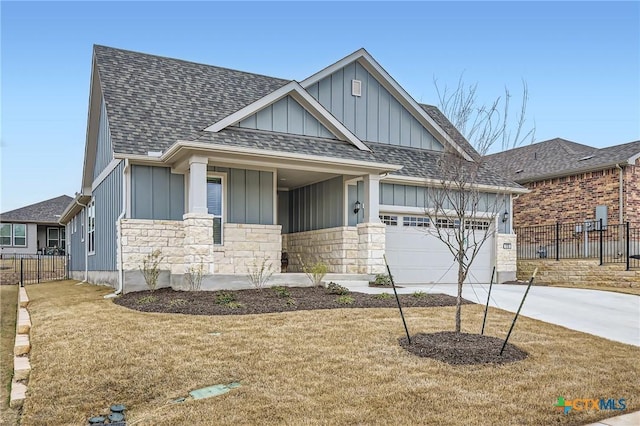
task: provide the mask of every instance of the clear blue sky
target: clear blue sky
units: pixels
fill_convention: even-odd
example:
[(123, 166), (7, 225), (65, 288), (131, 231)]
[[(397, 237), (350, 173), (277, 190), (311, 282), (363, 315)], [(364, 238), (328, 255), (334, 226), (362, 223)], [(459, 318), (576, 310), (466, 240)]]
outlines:
[(528, 120), (536, 124), (536, 141), (559, 137), (594, 146), (603, 147), (640, 139), (640, 7), (638, 2), (424, 2), (286, 3), (150, 2), (0, 2), (1, 21), (1, 184), (0, 211), (5, 211), (50, 198), (79, 191), (85, 140), (92, 47), (94, 43), (286, 78), (301, 80), (363, 46), (419, 102), (437, 104), (433, 79), (453, 87), (463, 72), (466, 83), (478, 82), (480, 99), (487, 103), (502, 93), (505, 86), (519, 94), (522, 79), (529, 84)]

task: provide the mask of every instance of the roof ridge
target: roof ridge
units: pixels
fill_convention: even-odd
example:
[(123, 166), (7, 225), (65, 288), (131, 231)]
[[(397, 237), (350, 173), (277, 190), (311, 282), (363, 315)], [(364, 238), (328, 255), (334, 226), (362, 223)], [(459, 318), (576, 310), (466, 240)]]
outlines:
[(224, 70), (236, 72), (245, 74), (290, 82), (295, 80), (278, 77), (241, 70), (198, 62), (167, 56), (142, 52), (132, 50), (113, 47), (104, 45), (94, 44), (94, 52), (96, 47), (101, 48), (118, 51), (144, 56), (153, 57), (161, 59), (194, 65), (202, 66)]

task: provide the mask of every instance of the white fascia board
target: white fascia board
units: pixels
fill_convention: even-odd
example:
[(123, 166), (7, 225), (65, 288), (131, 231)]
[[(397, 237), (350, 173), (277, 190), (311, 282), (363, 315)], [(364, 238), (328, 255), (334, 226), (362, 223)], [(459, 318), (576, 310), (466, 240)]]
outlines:
[[(91, 74), (88, 106), (87, 115), (87, 122), (85, 140), (85, 147), (82, 177), (82, 187), (89, 186), (93, 179), (93, 169), (95, 165), (95, 159), (97, 148), (97, 137), (92, 139), (92, 133), (97, 135), (97, 131), (93, 131), (99, 124), (99, 117), (95, 116), (99, 114), (102, 97), (99, 78), (96, 65), (95, 52), (92, 58)], [(95, 106), (96, 101), (99, 104)]]
[(353, 53), (315, 74), (302, 81), (301, 86), (305, 89), (354, 61), (358, 62), (370, 73), (407, 109), (425, 127), (432, 130), (440, 137), (440, 141), (450, 145), (467, 160), (474, 161), (422, 108), (365, 49), (360, 49)]
[[(339, 166), (340, 171), (335, 173), (345, 174), (349, 171), (343, 167), (350, 167), (362, 170), (366, 170), (380, 172), (391, 172), (399, 170), (404, 166), (394, 164), (369, 162), (367, 161), (355, 160), (333, 157), (314, 156), (305, 154), (287, 152), (271, 151), (259, 149), (215, 144), (189, 141), (178, 141), (169, 148), (161, 157), (161, 161), (166, 164), (171, 163), (174, 159), (183, 150), (197, 150), (202, 151), (212, 156), (215, 154), (225, 154), (258, 158), (258, 161), (269, 160), (296, 162), (300, 164), (317, 164), (318, 170), (327, 169), (328, 173), (331, 166)], [(222, 159), (216, 156), (217, 161)]]
[(630, 165), (634, 165), (636, 161), (640, 158), (640, 152), (638, 152), (638, 153), (632, 156), (627, 160)]
[[(418, 186), (426, 186), (438, 188), (443, 186), (443, 181), (436, 179), (406, 176), (387, 175), (387, 176), (381, 179), (381, 182), (388, 183), (404, 184)], [(525, 188), (521, 188), (504, 186), (496, 186), (484, 184), (476, 184), (475, 187), (482, 192), (497, 193), (508, 193), (523, 194), (531, 192), (531, 191)]]
[(299, 103), (313, 116), (339, 139), (350, 143), (364, 151), (370, 151), (370, 149), (361, 141), (338, 120), (331, 114), (317, 101), (296, 81), (291, 82), (260, 99), (228, 116), (204, 129), (204, 131), (214, 132), (218, 132), (232, 125), (237, 123), (285, 97), (285, 96), (290, 95)]

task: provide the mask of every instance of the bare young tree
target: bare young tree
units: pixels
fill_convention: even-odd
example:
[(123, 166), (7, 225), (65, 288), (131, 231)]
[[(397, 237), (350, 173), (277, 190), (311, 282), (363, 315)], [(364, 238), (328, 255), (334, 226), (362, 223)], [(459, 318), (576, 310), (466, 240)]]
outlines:
[(461, 331), (461, 310), (463, 285), (469, 275), (470, 270), (482, 247), (497, 231), (497, 218), (509, 197), (505, 178), (496, 184), (493, 176), (502, 174), (484, 163), (483, 158), (493, 146), (500, 144), (503, 150), (515, 147), (527, 140), (534, 141), (534, 128), (525, 131), (528, 94), (527, 86), (523, 83), (522, 105), (513, 122), (510, 116), (510, 92), (506, 89), (503, 97), (498, 97), (489, 105), (479, 104), (477, 100), (477, 85), (468, 86), (460, 79), (455, 90), (440, 90), (435, 82), (441, 111), (474, 148), (476, 152), (465, 150), (472, 160), (465, 159), (461, 154), (453, 149), (445, 149), (437, 163), (439, 182), (427, 190), (425, 200), (425, 212), (431, 223), (428, 231), (443, 242), (457, 263), (457, 294), (455, 324), (456, 333)]

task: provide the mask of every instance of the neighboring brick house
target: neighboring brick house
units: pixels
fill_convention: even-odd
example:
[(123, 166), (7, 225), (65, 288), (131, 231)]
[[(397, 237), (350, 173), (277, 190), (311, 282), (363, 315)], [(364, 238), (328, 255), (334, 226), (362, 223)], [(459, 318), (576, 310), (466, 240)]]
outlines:
[(615, 224), (628, 221), (634, 224), (640, 224), (640, 141), (632, 142), (600, 149), (558, 138), (541, 142), (490, 155), (485, 157), (490, 165), (515, 181), (529, 189), (530, 193), (514, 197), (513, 204), (514, 227), (588, 221), (596, 218), (596, 206), (606, 206), (608, 224)]

